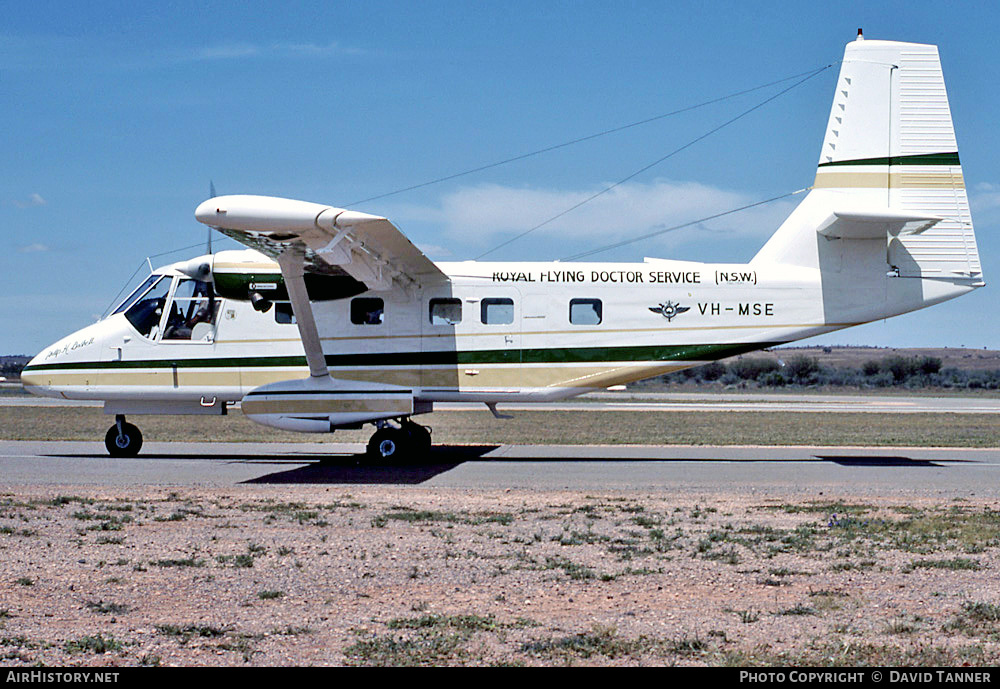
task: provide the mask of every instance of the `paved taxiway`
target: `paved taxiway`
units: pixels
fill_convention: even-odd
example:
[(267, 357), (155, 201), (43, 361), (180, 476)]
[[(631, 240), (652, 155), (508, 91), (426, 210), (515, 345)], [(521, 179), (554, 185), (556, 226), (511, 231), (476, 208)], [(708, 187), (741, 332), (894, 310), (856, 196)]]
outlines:
[[(0, 441), (0, 485), (50, 484), (131, 485), (233, 485), (242, 483), (385, 484), (416, 484), (468, 488), (609, 489), (648, 490), (676, 488), (820, 491), (828, 488), (851, 492), (1000, 496), (1000, 449), (936, 449), (800, 447), (558, 446), (511, 445), (438, 447), (423, 464), (405, 467), (373, 467), (358, 464), (362, 445), (338, 443), (147, 443), (140, 458), (110, 459), (100, 442), (31, 442)], [(542, 410), (718, 411), (948, 413), (1000, 413), (1000, 398), (857, 395), (602, 392), (563, 402), (529, 405), (501, 405), (501, 411)], [(0, 406), (98, 406), (102, 403), (0, 395)], [(482, 410), (479, 404), (439, 404), (436, 410)]]
[(0, 441), (0, 486), (35, 485), (187, 485), (288, 484), (341, 485), (364, 484), (415, 485), (476, 489), (611, 490), (737, 490), (818, 494), (823, 491), (873, 495), (926, 495), (1000, 497), (1000, 449), (940, 449), (800, 447), (558, 446), (501, 445), (436, 447), (425, 462), (409, 466), (370, 466), (359, 463), (362, 445), (339, 443), (148, 443), (135, 459), (111, 459), (100, 442)]

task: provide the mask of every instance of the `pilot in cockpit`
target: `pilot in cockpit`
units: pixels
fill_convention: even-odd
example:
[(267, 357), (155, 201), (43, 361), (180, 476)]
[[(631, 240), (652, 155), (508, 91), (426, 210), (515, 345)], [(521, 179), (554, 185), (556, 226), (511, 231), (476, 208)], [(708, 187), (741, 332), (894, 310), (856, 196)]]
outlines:
[[(190, 296), (180, 297), (176, 295), (174, 299), (164, 333), (164, 339), (173, 340), (199, 340), (206, 339), (211, 334), (213, 321), (215, 300), (209, 284), (201, 281), (183, 281), (188, 284), (192, 283)], [(196, 328), (200, 324), (205, 324), (200, 328)]]

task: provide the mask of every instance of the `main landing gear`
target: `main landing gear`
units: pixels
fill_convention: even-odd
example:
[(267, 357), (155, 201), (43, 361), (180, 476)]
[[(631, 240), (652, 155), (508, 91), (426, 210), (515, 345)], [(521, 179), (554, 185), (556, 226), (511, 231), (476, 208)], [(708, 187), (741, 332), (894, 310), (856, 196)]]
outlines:
[(143, 441), (141, 432), (136, 426), (126, 423), (124, 415), (118, 414), (116, 418), (116, 423), (108, 431), (105, 438), (106, 447), (112, 457), (134, 457), (139, 453)]
[(432, 443), (430, 429), (415, 423), (406, 418), (398, 421), (400, 427), (394, 427), (385, 422), (377, 423), (378, 428), (371, 438), (367, 446), (367, 456), (369, 460), (385, 463), (392, 463), (414, 458), (429, 451)]
[[(385, 463), (397, 463), (416, 458), (428, 452), (432, 444), (430, 429), (412, 422), (409, 418), (397, 420), (398, 426), (394, 426), (384, 421), (376, 423), (377, 429), (367, 445), (367, 458), (371, 461)], [(126, 422), (124, 414), (115, 416), (117, 422), (108, 429), (105, 438), (105, 446), (112, 457), (134, 457), (138, 455), (143, 443), (142, 435), (137, 427)]]

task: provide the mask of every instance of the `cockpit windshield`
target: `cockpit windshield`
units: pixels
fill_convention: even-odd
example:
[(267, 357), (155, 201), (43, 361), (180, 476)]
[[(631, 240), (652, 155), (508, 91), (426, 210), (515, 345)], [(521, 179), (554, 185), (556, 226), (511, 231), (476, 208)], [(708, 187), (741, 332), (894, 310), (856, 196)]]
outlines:
[(172, 277), (153, 274), (113, 312), (122, 313), (140, 334), (152, 340), (213, 342), (221, 301), (215, 294), (211, 283), (184, 277)]
[(148, 277), (145, 281), (124, 299), (112, 313), (112, 315), (123, 312), (127, 309), (155, 283), (162, 276), (154, 274)]
[(155, 339), (171, 283), (171, 278), (154, 274), (150, 279), (152, 286), (144, 293), (137, 291), (138, 297), (134, 299), (132, 304), (127, 306), (124, 315), (140, 334), (151, 339)]
[(174, 292), (170, 312), (163, 334), (163, 340), (186, 340), (201, 341), (211, 339), (214, 334), (214, 327), (219, 304), (210, 283), (192, 279), (180, 278)]

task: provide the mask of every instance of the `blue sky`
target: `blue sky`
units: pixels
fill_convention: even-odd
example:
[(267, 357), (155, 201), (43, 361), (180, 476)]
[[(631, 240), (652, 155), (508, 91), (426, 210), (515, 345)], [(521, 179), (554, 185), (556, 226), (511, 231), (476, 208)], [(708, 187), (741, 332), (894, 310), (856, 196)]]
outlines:
[[(997, 57), (995, 31), (1000, 12), (995, 3), (894, 2), (842, 3), (592, 3), (578, 2), (150, 3), (3, 2), (0, 32), (0, 140), (4, 147), (0, 189), (0, 353), (32, 353), (100, 315), (144, 257), (206, 240), (192, 213), (213, 180), (219, 192), (269, 194), (342, 205), (746, 89), (835, 62), (861, 25), (867, 37), (939, 44), (987, 281), (1000, 274), (1000, 147), (995, 132)], [(836, 77), (836, 67), (553, 224), (490, 255), (491, 259), (554, 259), (806, 186), (812, 182)], [(516, 163), (359, 205), (357, 209), (388, 216), (436, 260), (469, 259), (653, 161), (777, 92), (775, 87)], [(902, 346), (1000, 347), (1000, 322), (991, 317), (995, 287), (915, 314), (834, 334), (813, 342)], [(795, 203), (782, 202), (594, 257), (609, 260), (641, 260), (643, 256), (722, 261), (748, 261)], [(194, 249), (154, 260), (159, 265), (200, 253)], [(216, 248), (236, 245), (217, 236)]]

